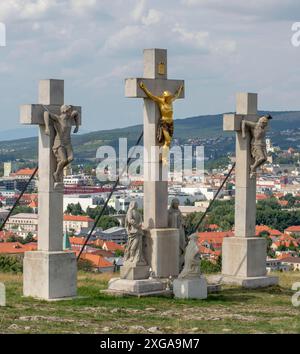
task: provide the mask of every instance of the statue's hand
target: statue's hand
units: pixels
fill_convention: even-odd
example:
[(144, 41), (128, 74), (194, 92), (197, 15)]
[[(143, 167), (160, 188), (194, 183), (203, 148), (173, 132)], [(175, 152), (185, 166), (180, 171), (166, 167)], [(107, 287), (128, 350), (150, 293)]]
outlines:
[(49, 128), (46, 128), (45, 131), (45, 135), (50, 136), (50, 132)]
[(145, 84), (141, 81), (139, 85), (140, 85), (141, 89), (143, 89), (144, 91), (145, 87)]
[(78, 133), (79, 129), (79, 127), (75, 127), (73, 132), (74, 134)]

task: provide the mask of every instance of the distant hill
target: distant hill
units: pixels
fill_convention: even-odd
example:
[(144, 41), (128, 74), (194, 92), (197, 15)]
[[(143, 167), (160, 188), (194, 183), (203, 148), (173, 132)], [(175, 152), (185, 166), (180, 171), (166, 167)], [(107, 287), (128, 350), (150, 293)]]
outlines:
[[(191, 139), (201, 140), (206, 147), (213, 150), (220, 149), (220, 153), (224, 153), (229, 150), (233, 150), (234, 143), (233, 139), (229, 140), (227, 145), (221, 138), (231, 136), (230, 133), (223, 132), (222, 127), (222, 114), (218, 115), (208, 115), (176, 120), (174, 137), (180, 145), (186, 143)], [(137, 139), (142, 129), (142, 124), (124, 128), (98, 131), (80, 135), (73, 135), (73, 140), (76, 158), (79, 159), (91, 159), (95, 158), (98, 146), (107, 145), (117, 147), (119, 138), (124, 137), (128, 139), (128, 145), (132, 146)], [(274, 118), (271, 123), (270, 135), (274, 143), (284, 148), (286, 146), (298, 147), (300, 143), (300, 111), (285, 111), (283, 112), (269, 112)], [(21, 139), (13, 140), (5, 139), (0, 133), (0, 161), (20, 159), (33, 159), (37, 157), (37, 137), (28, 137)], [(213, 142), (208, 140), (217, 137), (221, 137)], [(263, 115), (266, 112), (258, 112)]]

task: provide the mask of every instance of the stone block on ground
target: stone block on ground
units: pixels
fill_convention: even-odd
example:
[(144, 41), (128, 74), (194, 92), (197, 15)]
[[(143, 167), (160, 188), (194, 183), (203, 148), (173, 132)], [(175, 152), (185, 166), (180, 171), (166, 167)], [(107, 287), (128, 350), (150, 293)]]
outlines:
[(0, 283), (0, 307), (2, 307), (6, 306), (6, 289), (4, 284), (2, 283)]
[(76, 297), (77, 293), (77, 266), (76, 257), (74, 252), (57, 252), (35, 251), (33, 252), (26, 252), (24, 258), (24, 277), (23, 290), (24, 296), (28, 296), (45, 300), (57, 300)]
[(201, 278), (181, 279), (175, 279), (173, 283), (173, 291), (175, 298), (188, 299), (206, 299), (207, 297), (208, 290), (207, 289), (207, 282), (205, 278), (203, 277), (199, 277)]
[(133, 266), (125, 264), (125, 265), (121, 267), (120, 272), (120, 277), (121, 279), (134, 280), (148, 279), (149, 277), (149, 271), (150, 267), (146, 265), (144, 266), (141, 265)]
[(109, 282), (108, 289), (103, 292), (114, 295), (123, 295), (138, 296), (138, 297), (142, 296), (165, 295), (169, 294), (169, 292), (166, 288), (166, 282), (154, 279), (134, 280), (123, 279), (117, 278), (112, 278)]

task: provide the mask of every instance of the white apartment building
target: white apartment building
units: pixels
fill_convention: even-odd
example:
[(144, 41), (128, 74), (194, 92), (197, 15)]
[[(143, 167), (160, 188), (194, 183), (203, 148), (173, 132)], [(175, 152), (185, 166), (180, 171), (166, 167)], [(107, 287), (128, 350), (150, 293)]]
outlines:
[(28, 233), (32, 233), (34, 235), (32, 236), (37, 236), (38, 228), (38, 215), (36, 214), (24, 213), (20, 213), (10, 217), (6, 225), (6, 229), (13, 232), (18, 236), (25, 238), (27, 237)]

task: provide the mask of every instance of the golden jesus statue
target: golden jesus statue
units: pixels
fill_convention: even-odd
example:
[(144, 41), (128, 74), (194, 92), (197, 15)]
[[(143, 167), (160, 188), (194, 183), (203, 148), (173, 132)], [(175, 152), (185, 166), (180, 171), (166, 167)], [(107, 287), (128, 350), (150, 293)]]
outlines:
[(183, 85), (182, 84), (174, 95), (169, 91), (164, 91), (161, 96), (155, 96), (148, 90), (143, 82), (140, 82), (140, 86), (141, 88), (149, 98), (158, 104), (160, 110), (161, 116), (158, 129), (157, 136), (158, 141), (159, 145), (163, 147), (162, 158), (163, 164), (167, 164), (168, 158), (168, 154), (172, 139), (174, 131), (173, 110), (173, 102), (180, 97), (180, 95), (183, 89)]

